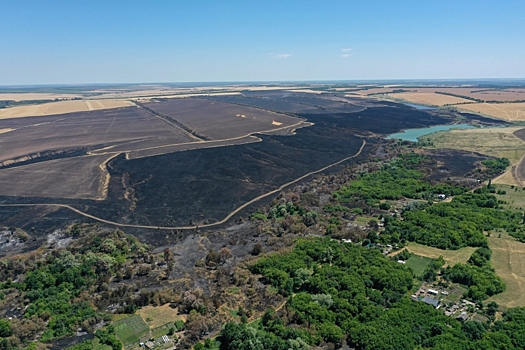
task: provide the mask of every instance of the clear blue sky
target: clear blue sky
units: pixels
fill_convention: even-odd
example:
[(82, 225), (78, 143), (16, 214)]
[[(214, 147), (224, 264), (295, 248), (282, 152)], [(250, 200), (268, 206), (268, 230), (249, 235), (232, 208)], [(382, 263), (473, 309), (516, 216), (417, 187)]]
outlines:
[(453, 79), (476, 78), (525, 78), (525, 0), (374, 0), (332, 0), (198, 1), (82, 1), (76, 0), (54, 1), (0, 0), (0, 85), (34, 84), (225, 81), (353, 80), (364, 79)]

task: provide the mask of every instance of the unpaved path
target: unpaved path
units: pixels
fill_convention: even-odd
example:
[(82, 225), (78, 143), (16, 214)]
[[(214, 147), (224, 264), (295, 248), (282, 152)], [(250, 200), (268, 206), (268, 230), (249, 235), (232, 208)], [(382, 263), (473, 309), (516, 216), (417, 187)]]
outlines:
[(128, 224), (116, 222), (100, 218), (82, 211), (71, 206), (72, 205), (53, 203), (35, 203), (13, 204), (0, 204), (0, 207), (13, 207), (36, 206), (52, 206), (69, 209), (70, 210), (85, 217), (104, 223), (120, 227), (127, 227), (147, 229), (170, 230), (192, 230), (194, 229), (211, 227), (221, 225), (225, 223), (229, 220), (236, 214), (250, 205), (264, 198), (279, 192), (285, 188), (310, 176), (324, 171), (332, 167), (340, 164), (361, 154), (366, 144), (365, 139), (357, 153), (315, 171), (310, 172), (302, 176), (282, 185), (276, 189), (254, 198), (240, 206), (231, 212), (223, 219), (217, 222), (209, 224), (190, 226), (169, 227), (142, 225)]

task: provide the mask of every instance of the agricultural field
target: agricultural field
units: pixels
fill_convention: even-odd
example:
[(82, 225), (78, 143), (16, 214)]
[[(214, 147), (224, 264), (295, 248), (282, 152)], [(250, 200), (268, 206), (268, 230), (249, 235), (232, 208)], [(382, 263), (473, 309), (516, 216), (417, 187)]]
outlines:
[(291, 126), (302, 122), (302, 120), (295, 117), (273, 112), (266, 111), (255, 108), (236, 105), (220, 102), (195, 98), (190, 98), (186, 99), (173, 99), (166, 101), (145, 103), (146, 107), (174, 119), (200, 134), (205, 136), (213, 140), (221, 140), (246, 136), (253, 133), (271, 131), (278, 128)]
[(110, 180), (104, 165), (110, 156), (105, 155), (97, 156), (83, 156), (50, 160), (11, 168), (0, 169), (0, 196), (23, 197), (41, 197), (83, 199), (103, 199), (105, 195), (104, 190), (105, 182)]
[(51, 102), (42, 104), (18, 106), (8, 108), (0, 109), (0, 120), (2, 119), (28, 117), (38, 116), (57, 115), (68, 113), (119, 108), (132, 106), (133, 102), (122, 100), (74, 100), (72, 101), (65, 101)]
[[(170, 144), (192, 141), (189, 137), (177, 127), (168, 124), (163, 120), (136, 107), (76, 113), (54, 116), (0, 120), (0, 129), (7, 128), (15, 129), (1, 136), (0, 143), (0, 162), (4, 162), (46, 151), (55, 151), (67, 149), (90, 148), (87, 150), (92, 150), (122, 143), (129, 143), (128, 149), (133, 149), (133, 142), (146, 140), (154, 146), (161, 144)], [(140, 145), (145, 148), (144, 142)]]
[(275, 98), (244, 97), (242, 96), (229, 96), (225, 97), (213, 97), (212, 99), (229, 103), (251, 106), (274, 111), (286, 113), (323, 113), (323, 110), (316, 107), (303, 104), (296, 103), (281, 99)]
[(186, 321), (187, 315), (179, 315), (176, 309), (171, 308), (168, 303), (162, 306), (145, 306), (135, 312), (143, 318), (150, 328), (150, 329), (154, 329), (170, 323), (173, 323), (177, 321)]
[(445, 95), (442, 94), (417, 92), (414, 93), (410, 92), (404, 92), (402, 93), (391, 93), (387, 95), (393, 98), (407, 101), (411, 103), (426, 105), (437, 106), (451, 105), (461, 103), (467, 103), (472, 101), (465, 99), (453, 96)]
[(125, 346), (139, 342), (141, 338), (149, 334), (150, 329), (141, 317), (140, 315), (134, 315), (116, 322), (114, 324), (115, 332), (117, 336), (122, 342)]
[(410, 242), (406, 248), (410, 252), (421, 257), (424, 257), (433, 259), (438, 258), (442, 256), (448, 266), (452, 266), (458, 263), (466, 263), (476, 248), (472, 247), (466, 247), (456, 250), (444, 250), (432, 247), (427, 246), (412, 242)]
[(482, 114), (501, 119), (512, 122), (523, 121), (525, 120), (525, 103), (478, 103), (468, 104), (457, 106), (460, 109)]
[(491, 297), (488, 301), (494, 301), (506, 307), (516, 307), (525, 306), (525, 274), (525, 244), (517, 241), (504, 232), (500, 234), (493, 234), (488, 238), (489, 246), (492, 251), (492, 266), (498, 275), (503, 279), (506, 284), (506, 290), (502, 293)]

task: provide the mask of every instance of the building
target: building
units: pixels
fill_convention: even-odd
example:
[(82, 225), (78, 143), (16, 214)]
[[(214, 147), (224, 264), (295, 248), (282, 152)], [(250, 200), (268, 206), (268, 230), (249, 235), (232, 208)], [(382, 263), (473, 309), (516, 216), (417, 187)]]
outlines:
[(153, 349), (155, 346), (155, 344), (153, 342), (149, 341), (148, 340), (145, 344), (145, 347), (149, 349)]
[(429, 288), (427, 292), (430, 294), (434, 295), (438, 295), (440, 293), (436, 290), (430, 289)]
[(424, 297), (422, 301), (427, 304), (430, 305), (431, 305), (436, 308), (438, 308), (440, 304), (440, 301), (431, 297), (427, 296), (425, 297)]
[(468, 314), (466, 312), (462, 312), (456, 319), (462, 322), (464, 322), (468, 320), (469, 318)]

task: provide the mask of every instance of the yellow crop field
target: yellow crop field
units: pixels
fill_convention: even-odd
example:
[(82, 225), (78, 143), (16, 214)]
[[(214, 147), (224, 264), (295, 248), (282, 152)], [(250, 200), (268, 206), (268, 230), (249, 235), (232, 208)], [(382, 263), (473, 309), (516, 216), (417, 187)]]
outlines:
[(488, 238), (489, 246), (493, 252), (491, 260), (492, 266), (497, 274), (506, 282), (506, 290), (502, 293), (492, 297), (487, 301), (494, 301), (506, 307), (516, 307), (525, 306), (525, 244), (517, 241), (503, 232), (498, 239), (499, 234), (493, 234)]
[(93, 110), (108, 109), (131, 106), (133, 106), (132, 101), (116, 100), (76, 100), (72, 101), (62, 101), (33, 105), (11, 107), (11, 108), (0, 109), (0, 119), (17, 118), (24, 117), (52, 115), (75, 112), (80, 112)]
[(457, 108), (468, 111), (472, 112), (479, 113), (493, 117), (510, 121), (521, 121), (525, 120), (525, 103), (498, 103), (494, 104), (486, 103), (475, 103), (473, 104), (468, 104), (457, 106)]
[(164, 325), (168, 323), (175, 322), (179, 320), (186, 321), (186, 315), (179, 315), (177, 309), (170, 308), (169, 304), (164, 304), (166, 305), (156, 307), (152, 306), (147, 306), (142, 308), (136, 312), (138, 314), (144, 319), (150, 328), (153, 329)]
[(413, 103), (426, 105), (439, 106), (470, 102), (469, 100), (453, 96), (446, 95), (429, 92), (407, 92), (405, 93), (393, 93), (389, 94), (390, 97), (407, 101)]

